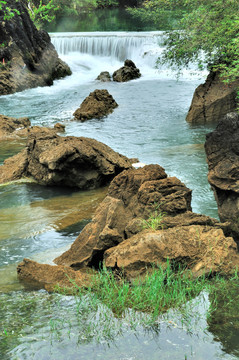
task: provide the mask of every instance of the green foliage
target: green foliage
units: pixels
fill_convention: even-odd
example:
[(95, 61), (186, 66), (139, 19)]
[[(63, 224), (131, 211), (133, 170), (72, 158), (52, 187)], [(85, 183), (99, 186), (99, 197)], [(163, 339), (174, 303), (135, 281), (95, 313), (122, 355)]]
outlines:
[[(13, 8), (13, 9), (7, 5), (7, 1), (1, 0), (0, 1), (0, 11), (4, 12), (3, 13), (3, 20), (9, 20), (17, 14), (18, 16), (20, 13), (17, 9)], [(20, 0), (16, 0), (17, 3)]]
[[(159, 26), (162, 17), (173, 10), (177, 15), (178, 20), (170, 30), (174, 31), (168, 31), (165, 41), (166, 48), (161, 59), (159, 59), (159, 63), (167, 63), (173, 68), (180, 70), (188, 66), (190, 62), (197, 63), (200, 69), (205, 62), (209, 69), (220, 72), (225, 81), (232, 81), (238, 78), (239, 70), (239, 7), (238, 0), (148, 0), (143, 3), (143, 7), (139, 11), (135, 10), (131, 10), (138, 16), (151, 17), (152, 21)], [(204, 55), (202, 59), (202, 51)]]
[(32, 20), (37, 27), (39, 27), (45, 22), (51, 22), (55, 17), (55, 11), (59, 8), (54, 4), (54, 0), (51, 0), (45, 5), (42, 0), (40, 0), (39, 4), (35, 5), (32, 1), (28, 1), (28, 8), (29, 14)]
[(148, 229), (150, 228), (154, 230), (163, 229), (164, 225), (163, 223), (163, 219), (166, 214), (165, 213), (161, 211), (160, 206), (162, 204), (154, 204), (154, 209), (147, 220), (143, 220), (143, 229)]
[(93, 277), (91, 287), (87, 289), (80, 288), (75, 285), (79, 292), (80, 296), (91, 293), (95, 295), (99, 301), (103, 303), (111, 309), (116, 315), (121, 315), (130, 308), (131, 310), (138, 311), (149, 312), (155, 317), (172, 307), (176, 308), (197, 296), (202, 290), (207, 288), (209, 281), (204, 277), (197, 279), (193, 278), (185, 269), (179, 268), (176, 273), (173, 271), (168, 260), (167, 266), (152, 269), (142, 278), (138, 278), (129, 282), (123, 278), (116, 278), (113, 272), (104, 268)]

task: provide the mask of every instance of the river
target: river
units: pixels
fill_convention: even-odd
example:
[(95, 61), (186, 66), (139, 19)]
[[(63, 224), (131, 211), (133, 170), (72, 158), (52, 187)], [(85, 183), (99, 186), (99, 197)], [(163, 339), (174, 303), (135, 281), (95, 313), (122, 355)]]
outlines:
[[(23, 288), (16, 276), (16, 266), (25, 257), (49, 263), (72, 243), (82, 228), (90, 219), (96, 207), (106, 194), (107, 188), (84, 192), (63, 188), (47, 188), (31, 183), (14, 183), (0, 186), (0, 315), (2, 324), (0, 352), (3, 359), (107, 359), (117, 360), (162, 359), (239, 359), (238, 334), (238, 312), (228, 329), (226, 320), (218, 330), (212, 319), (209, 332), (206, 313), (210, 301), (207, 294), (202, 294), (192, 305), (191, 317), (182, 325), (182, 313), (173, 310), (158, 320), (158, 324), (155, 328), (144, 326), (136, 318), (134, 324), (128, 319), (115, 319), (112, 313), (106, 320), (102, 319), (100, 309), (91, 309), (86, 303), (82, 305), (83, 310), (79, 312), (79, 305), (74, 297), (49, 294), (44, 291), (31, 291)], [(151, 31), (147, 32), (123, 32), (51, 33), (52, 41), (61, 57), (69, 64), (73, 72), (72, 76), (54, 82), (54, 86), (26, 90), (20, 93), (0, 97), (0, 114), (17, 117), (29, 116), (32, 125), (52, 126), (59, 121), (66, 126), (66, 135), (91, 137), (103, 142), (124, 155), (138, 159), (146, 164), (157, 163), (164, 167), (168, 175), (177, 177), (193, 190), (192, 208), (196, 212), (217, 217), (216, 204), (207, 180), (207, 167), (204, 149), (205, 134), (212, 130), (215, 125), (193, 126), (186, 123), (185, 119), (195, 88), (205, 79), (206, 71), (198, 72), (192, 68), (183, 72), (177, 82), (174, 72), (165, 67), (155, 69), (155, 63), (162, 50), (162, 32)], [(102, 119), (81, 123), (74, 120), (72, 114), (91, 91), (106, 88), (120, 106), (113, 113)], [(101, 83), (95, 80), (101, 71), (112, 72), (123, 65), (126, 58), (133, 60), (142, 73), (142, 78), (126, 83)], [(23, 141), (1, 143), (0, 148), (0, 161), (18, 152), (24, 145)]]

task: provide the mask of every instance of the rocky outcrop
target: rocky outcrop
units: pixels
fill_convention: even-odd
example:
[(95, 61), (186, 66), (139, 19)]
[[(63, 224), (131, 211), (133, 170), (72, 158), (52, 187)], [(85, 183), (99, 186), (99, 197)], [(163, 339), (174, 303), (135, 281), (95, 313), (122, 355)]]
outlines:
[(237, 107), (237, 103), (236, 99), (237, 89), (239, 86), (239, 80), (227, 84), (223, 82), (218, 73), (210, 72), (204, 84), (199, 85), (196, 89), (194, 93), (191, 105), (188, 113), (186, 119), (189, 123), (196, 124), (203, 124), (209, 122), (218, 122), (218, 119), (225, 115), (229, 112), (235, 111)]
[[(173, 267), (186, 266), (196, 276), (218, 272), (228, 274), (235, 270), (235, 266), (239, 264), (239, 257), (237, 253), (237, 245), (231, 237), (226, 237), (223, 230), (227, 231), (227, 224), (221, 224), (216, 220), (206, 216), (195, 214), (191, 211), (191, 191), (176, 178), (168, 177), (163, 168), (158, 165), (149, 165), (142, 168), (125, 170), (113, 179), (109, 187), (107, 196), (99, 206), (91, 222), (87, 224), (73, 244), (70, 249), (54, 260), (57, 265), (55, 269), (60, 265), (60, 270), (70, 268), (77, 273), (93, 268), (98, 269), (103, 260), (107, 267), (121, 272), (128, 278), (134, 277), (143, 274), (153, 266), (166, 265), (169, 260)], [(26, 261), (20, 266), (19, 278), (31, 280), (32, 262)], [(40, 263), (39, 268), (41, 272), (46, 272), (44, 277), (47, 281), (47, 272), (50, 271), (49, 266), (44, 267)], [(32, 278), (36, 281), (38, 276), (37, 263), (35, 263)], [(158, 217), (157, 229), (153, 229), (155, 221)], [(56, 283), (50, 274), (51, 284)]]
[[(156, 219), (157, 215), (163, 217), (158, 227), (164, 230), (168, 227), (182, 226), (189, 229), (192, 225), (198, 224), (199, 228), (207, 226), (211, 228), (217, 225), (217, 221), (206, 216), (195, 214), (191, 212), (191, 190), (189, 189), (176, 178), (168, 178), (163, 168), (158, 165), (148, 165), (143, 168), (127, 170), (118, 175), (111, 183), (108, 191), (108, 195), (99, 206), (91, 223), (86, 226), (68, 251), (60, 256), (54, 261), (58, 264), (70, 266), (77, 269), (87, 266), (97, 268), (104, 257), (105, 251), (113, 247), (117, 247), (122, 243), (136, 234), (141, 233), (144, 227), (147, 226), (147, 220), (153, 215)], [(174, 241), (177, 242), (177, 236), (175, 235)], [(152, 261), (151, 257), (148, 264)], [(155, 208), (158, 204), (159, 208)], [(155, 257), (154, 264), (157, 258)]]
[(27, 5), (25, 1), (21, 1), (7, 0), (6, 6), (13, 9), (16, 9), (20, 12), (9, 20), (4, 20), (4, 10), (0, 11), (0, 95), (9, 94), (29, 88), (40, 86), (52, 85), (54, 79), (58, 79), (71, 74), (70, 68), (59, 58), (55, 49), (51, 42), (48, 34), (43, 30), (37, 30), (30, 18), (26, 7)]
[(54, 128), (46, 128), (48, 127), (33, 126), (32, 128), (30, 120), (26, 117), (22, 118), (15, 118), (2, 115), (0, 115), (0, 141), (3, 140), (8, 140), (15, 139), (19, 137), (23, 138), (27, 138), (30, 130), (31, 134), (41, 132), (46, 132), (44, 133), (48, 135), (51, 134), (55, 134), (58, 132), (64, 132), (66, 127), (62, 124), (58, 123), (54, 125)]
[(120, 82), (125, 82), (136, 79), (140, 77), (141, 77), (140, 71), (136, 66), (133, 61), (129, 60), (125, 60), (124, 65), (124, 66), (117, 70), (113, 73), (113, 81)]
[(212, 187), (214, 192), (218, 207), (218, 211), (221, 221), (227, 221), (231, 222), (233, 230), (237, 233), (237, 240), (239, 240), (239, 117), (238, 113), (229, 113), (220, 121), (215, 130), (206, 136), (205, 150), (206, 152), (209, 171), (208, 176), (208, 180)]
[(96, 79), (97, 80), (101, 81), (102, 82), (107, 82), (111, 81), (111, 77), (109, 72), (108, 71), (104, 71), (100, 73)]
[(92, 139), (80, 137), (61, 137), (51, 132), (40, 129), (35, 132), (33, 128), (33, 131), (29, 130), (29, 134), (27, 147), (18, 154), (4, 161), (4, 165), (0, 167), (0, 183), (18, 179), (25, 176), (31, 177), (40, 184), (54, 186), (65, 186), (76, 187), (82, 189), (91, 189), (105, 185), (109, 182), (118, 174), (125, 169), (131, 168), (131, 162), (126, 157), (115, 152), (110, 148), (104, 144)]
[(118, 105), (111, 95), (110, 95), (108, 91), (103, 89), (104, 90), (96, 90), (90, 93), (90, 94), (82, 103), (78, 109), (74, 112), (73, 116), (78, 120), (83, 121), (88, 120), (94, 118), (100, 118), (109, 114), (115, 109)]

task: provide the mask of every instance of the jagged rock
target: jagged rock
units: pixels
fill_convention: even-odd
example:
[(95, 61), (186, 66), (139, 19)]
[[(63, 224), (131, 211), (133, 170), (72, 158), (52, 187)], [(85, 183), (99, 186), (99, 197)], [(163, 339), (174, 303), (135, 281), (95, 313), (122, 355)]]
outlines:
[(25, 176), (34, 178), (39, 184), (55, 186), (64, 186), (77, 187), (81, 189), (92, 189), (107, 184), (115, 176), (125, 169), (131, 168), (131, 162), (126, 157), (115, 152), (110, 148), (104, 144), (92, 139), (80, 137), (61, 137), (50, 131), (47, 131), (40, 128), (38, 131), (30, 130), (26, 149), (9, 159), (5, 160), (4, 165), (0, 167), (0, 182), (11, 181), (11, 178), (18, 179)]
[(199, 85), (196, 89), (194, 93), (191, 105), (188, 113), (186, 119), (189, 123), (196, 124), (203, 124), (209, 122), (218, 122), (218, 119), (225, 115), (229, 112), (235, 111), (237, 107), (237, 103), (236, 99), (237, 93), (237, 89), (239, 85), (239, 80), (227, 84), (223, 82), (218, 73), (210, 72), (204, 84)]
[(100, 73), (96, 79), (97, 80), (101, 81), (102, 82), (107, 82), (111, 81), (111, 77), (109, 72), (108, 71), (104, 71)]
[(232, 223), (232, 227), (237, 234), (237, 241), (239, 238), (239, 117), (238, 113), (229, 113), (218, 123), (217, 128), (206, 136), (205, 150), (206, 152), (209, 171), (208, 176), (208, 180), (212, 187), (214, 192), (218, 207), (218, 211), (221, 221), (228, 221)]
[(113, 73), (113, 80), (117, 82), (124, 82), (139, 78), (140, 77), (141, 77), (140, 71), (133, 62), (134, 61), (129, 60), (125, 60), (124, 65), (124, 66), (117, 70)]
[(53, 80), (72, 74), (70, 68), (59, 58), (55, 49), (51, 42), (48, 34), (43, 30), (37, 30), (29, 16), (27, 8), (27, 3), (23, 1), (6, 0), (6, 6), (19, 10), (19, 15), (17, 14), (9, 20), (3, 20), (4, 10), (0, 11), (0, 42), (2, 46), (0, 50), (0, 95), (8, 94), (39, 86), (53, 85)]
[(10, 136), (18, 130), (23, 129), (30, 127), (31, 124), (29, 119), (26, 117), (17, 119), (15, 118), (2, 115), (0, 115), (0, 140)]
[(118, 105), (111, 95), (109, 93), (107, 90), (95, 90), (95, 91), (90, 93), (90, 94), (82, 103), (78, 109), (74, 112), (73, 116), (78, 120), (84, 121), (87, 120), (94, 118), (100, 118), (109, 114), (113, 111), (113, 109), (117, 107)]
[(210, 227), (197, 225), (190, 226), (176, 227), (159, 231), (146, 230), (122, 242), (117, 246), (111, 248), (104, 252), (105, 265), (110, 268), (116, 268), (121, 270), (129, 278), (138, 276), (146, 272), (147, 269), (151, 268), (153, 263), (156, 266), (165, 266), (168, 260), (173, 263), (179, 265), (186, 266), (191, 270), (193, 275), (198, 276), (212, 274), (219, 272), (226, 274), (235, 272), (235, 262), (239, 265), (239, 257), (236, 244), (231, 237), (225, 237), (222, 230)]
[(144, 220), (148, 218), (155, 210), (155, 204), (159, 205), (161, 213), (165, 214), (165, 224), (163, 217), (162, 228), (166, 228), (168, 223), (170, 227), (179, 225), (183, 226), (196, 224), (209, 225), (216, 225), (217, 221), (205, 216), (191, 213), (191, 190), (188, 188), (176, 178), (168, 178), (163, 168), (158, 165), (148, 165), (142, 168), (126, 170), (113, 179), (109, 187), (108, 195), (103, 201), (97, 209), (91, 223), (86, 226), (72, 245), (70, 249), (59, 257), (53, 260), (58, 264), (71, 266), (77, 269), (86, 266), (97, 268), (103, 259), (106, 250), (119, 244), (129, 237), (143, 230)]
[(24, 259), (17, 267), (18, 278), (25, 283), (33, 287), (40, 288), (44, 288), (48, 291), (54, 291), (57, 287), (63, 289), (73, 288), (72, 281), (76, 286), (83, 287), (89, 286), (91, 276), (85, 272), (77, 271), (77, 272), (73, 270), (69, 267), (48, 265), (49, 264), (40, 264), (34, 261), (28, 259)]

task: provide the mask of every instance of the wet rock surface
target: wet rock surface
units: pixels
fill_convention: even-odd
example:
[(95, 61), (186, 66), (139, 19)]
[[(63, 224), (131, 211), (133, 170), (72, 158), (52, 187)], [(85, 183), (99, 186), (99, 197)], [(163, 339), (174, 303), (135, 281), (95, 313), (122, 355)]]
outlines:
[(215, 130), (206, 136), (205, 148), (209, 171), (208, 176), (208, 180), (214, 191), (215, 197), (218, 207), (218, 211), (221, 221), (228, 221), (232, 223), (232, 228), (237, 234), (237, 241), (239, 238), (239, 117), (238, 113), (229, 113), (220, 121)]
[(113, 112), (113, 111), (118, 105), (111, 95), (110, 95), (108, 91), (104, 89), (100, 90), (96, 89), (95, 91), (91, 92), (87, 98), (83, 101), (79, 108), (75, 111), (73, 115), (77, 120), (84, 121), (95, 118), (100, 118), (109, 114)]
[(239, 79), (229, 84), (224, 83), (219, 74), (214, 72), (210, 72), (204, 84), (199, 85), (196, 89), (194, 93), (191, 105), (188, 113), (186, 119), (189, 123), (196, 124), (203, 124), (209, 122), (218, 122), (218, 119), (225, 115), (229, 112), (235, 111), (237, 107), (237, 103), (236, 99), (237, 89), (239, 85)]
[(54, 47), (51, 42), (49, 35), (43, 30), (37, 30), (30, 18), (26, 6), (28, 5), (23, 1), (19, 1), (7, 0), (6, 6), (13, 9), (16, 9), (20, 12), (9, 20), (4, 20), (4, 10), (0, 11), (0, 44), (2, 45), (0, 49), (0, 95), (4, 95), (9, 94), (29, 88), (52, 85), (54, 79), (58, 79), (71, 74), (70, 68), (59, 57)]
[(114, 177), (122, 171), (131, 167), (131, 161), (124, 156), (114, 151), (104, 144), (92, 139), (80, 137), (61, 137), (47, 130), (33, 128), (29, 133), (27, 147), (18, 154), (4, 161), (4, 165), (0, 167), (0, 182), (2, 183), (26, 177), (31, 177), (40, 184), (54, 186), (65, 186), (74, 187), (82, 189), (91, 189), (105, 185), (111, 181)]
[(125, 82), (136, 79), (140, 77), (141, 77), (140, 71), (136, 66), (133, 61), (127, 59), (124, 63), (124, 66), (117, 70), (113, 73), (113, 81), (120, 82)]

